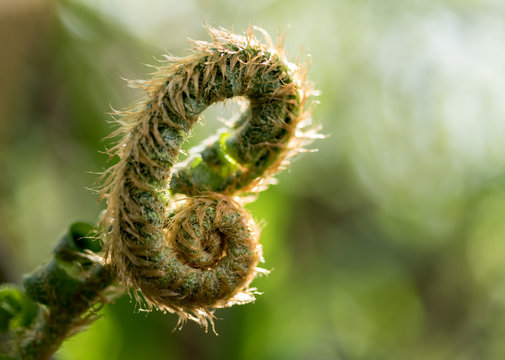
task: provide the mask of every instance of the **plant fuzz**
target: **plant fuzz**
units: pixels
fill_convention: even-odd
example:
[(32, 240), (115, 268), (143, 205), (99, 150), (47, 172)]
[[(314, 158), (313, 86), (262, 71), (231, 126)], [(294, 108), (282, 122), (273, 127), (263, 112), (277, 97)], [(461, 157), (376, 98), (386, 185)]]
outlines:
[[(266, 34), (267, 45), (262, 44), (249, 29), (247, 36), (238, 36), (224, 30), (207, 27), (213, 42), (195, 41), (193, 54), (183, 58), (166, 57), (166, 61), (159, 67), (151, 80), (134, 82), (146, 92), (146, 98), (130, 110), (117, 112), (120, 126), (111, 136), (121, 136), (120, 142), (110, 151), (110, 156), (119, 156), (119, 161), (105, 172), (101, 199), (107, 199), (107, 208), (101, 220), (106, 251), (106, 261), (112, 265), (120, 283), (133, 288), (136, 299), (147, 307), (178, 313), (181, 324), (187, 319), (192, 319), (205, 326), (212, 320), (212, 309), (255, 300), (249, 285), (259, 271), (257, 264), (262, 260), (257, 227), (242, 205), (247, 195), (253, 195), (267, 186), (272, 176), (309, 141), (312, 133), (305, 130), (311, 119), (304, 106), (312, 90), (305, 78), (307, 67), (287, 62), (281, 43), (274, 47)], [(207, 140), (197, 153), (178, 165), (177, 160), (181, 147), (204, 110), (212, 104), (236, 97), (246, 99), (248, 103), (232, 127)]]

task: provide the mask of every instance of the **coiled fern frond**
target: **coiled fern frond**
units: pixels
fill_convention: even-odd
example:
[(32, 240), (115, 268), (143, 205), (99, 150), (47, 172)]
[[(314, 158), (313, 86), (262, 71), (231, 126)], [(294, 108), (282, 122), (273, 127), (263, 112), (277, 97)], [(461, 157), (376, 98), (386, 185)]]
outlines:
[[(150, 80), (134, 82), (146, 92), (146, 98), (129, 110), (118, 112), (119, 128), (111, 136), (122, 136), (110, 154), (119, 157), (119, 161), (106, 171), (101, 197), (107, 199), (107, 208), (101, 220), (106, 249), (106, 259), (114, 268), (121, 283), (141, 292), (142, 297), (135, 291), (137, 298), (149, 307), (178, 313), (182, 324), (188, 318), (205, 325), (212, 317), (211, 309), (247, 302), (255, 299), (249, 285), (260, 270), (256, 266), (262, 259), (258, 227), (242, 206), (246, 197), (265, 188), (274, 174), (310, 140), (311, 132), (305, 130), (311, 121), (305, 105), (313, 90), (305, 78), (307, 67), (288, 62), (281, 43), (274, 46), (266, 34), (267, 45), (261, 43), (250, 29), (246, 36), (238, 36), (227, 31), (208, 27), (213, 42), (194, 41), (193, 55), (181, 58), (167, 57)], [(182, 163), (177, 163), (181, 147), (204, 112), (211, 104), (239, 97), (246, 105), (232, 126), (205, 141), (197, 153)]]

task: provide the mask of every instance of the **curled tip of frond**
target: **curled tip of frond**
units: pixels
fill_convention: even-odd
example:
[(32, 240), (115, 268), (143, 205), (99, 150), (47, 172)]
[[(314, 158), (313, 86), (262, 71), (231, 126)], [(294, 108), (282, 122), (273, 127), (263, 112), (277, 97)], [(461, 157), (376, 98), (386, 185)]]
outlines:
[[(110, 136), (122, 138), (107, 152), (120, 160), (103, 174), (103, 185), (100, 198), (107, 199), (107, 208), (101, 219), (106, 245), (106, 259), (114, 266), (120, 283), (133, 288), (133, 297), (148, 310), (154, 308), (175, 313), (179, 316), (178, 327), (188, 320), (196, 321), (206, 328), (213, 325), (213, 309), (252, 302), (257, 291), (248, 286), (257, 275), (267, 273), (256, 266), (262, 260), (261, 247), (258, 241), (259, 229), (237, 199), (253, 195), (270, 185), (276, 172), (287, 166), (289, 159), (317, 136), (310, 128), (310, 112), (306, 107), (307, 99), (315, 93), (306, 77), (309, 63), (290, 63), (286, 58), (283, 46), (284, 38), (281, 34), (275, 46), (268, 33), (259, 27), (250, 27), (245, 35), (236, 35), (226, 30), (204, 24), (213, 42), (193, 41), (193, 54), (182, 58), (165, 55), (150, 80), (130, 81), (129, 85), (142, 89), (146, 98), (123, 111), (112, 110), (119, 126)], [(178, 155), (184, 142), (203, 111), (213, 103), (236, 97), (249, 100), (231, 128), (207, 140), (196, 153), (182, 164), (177, 164)], [(262, 34), (266, 45), (255, 36), (255, 31)]]

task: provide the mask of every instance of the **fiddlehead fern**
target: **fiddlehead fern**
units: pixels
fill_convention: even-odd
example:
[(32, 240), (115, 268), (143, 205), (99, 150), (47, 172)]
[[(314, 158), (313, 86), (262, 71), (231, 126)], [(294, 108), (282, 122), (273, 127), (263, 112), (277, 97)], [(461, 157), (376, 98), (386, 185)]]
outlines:
[[(108, 261), (115, 267), (119, 281), (141, 291), (147, 306), (178, 313), (182, 321), (189, 318), (206, 325), (211, 316), (210, 309), (254, 300), (248, 286), (258, 271), (256, 267), (261, 258), (257, 226), (241, 205), (241, 195), (255, 193), (268, 184), (268, 179), (294, 154), (307, 139), (307, 133), (301, 130), (310, 122), (304, 107), (311, 90), (305, 79), (305, 69), (286, 61), (282, 46), (262, 45), (250, 30), (247, 36), (238, 36), (222, 30), (208, 28), (214, 42), (196, 42), (193, 55), (183, 58), (167, 58), (167, 62), (159, 67), (152, 80), (136, 83), (147, 92), (146, 99), (129, 111), (119, 112), (121, 126), (113, 135), (123, 135), (110, 154), (119, 156), (119, 162), (107, 171), (101, 198), (107, 198), (107, 208), (102, 218)], [(177, 165), (177, 160), (181, 147), (204, 110), (211, 104), (235, 97), (245, 98), (249, 103), (229, 132), (225, 131), (205, 142), (200, 153)]]

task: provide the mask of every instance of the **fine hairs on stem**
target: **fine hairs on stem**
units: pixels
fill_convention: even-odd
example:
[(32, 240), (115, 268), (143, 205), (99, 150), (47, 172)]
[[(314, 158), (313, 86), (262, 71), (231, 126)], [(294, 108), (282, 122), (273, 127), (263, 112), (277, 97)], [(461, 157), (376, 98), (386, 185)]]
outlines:
[[(213, 320), (212, 309), (253, 301), (254, 289), (248, 287), (260, 270), (257, 266), (262, 259), (258, 227), (242, 206), (245, 200), (270, 185), (272, 176), (316, 134), (309, 129), (310, 115), (306, 108), (307, 99), (313, 92), (305, 78), (308, 66), (287, 62), (281, 38), (275, 47), (264, 30), (250, 28), (245, 36), (235, 35), (225, 30), (206, 26), (212, 42), (194, 41), (193, 54), (182, 58), (166, 56), (150, 80), (130, 82), (145, 91), (145, 98), (130, 109), (116, 112), (119, 127), (111, 136), (121, 138), (110, 151), (111, 157), (117, 156), (120, 161), (105, 171), (101, 199), (107, 199), (107, 208), (101, 219), (102, 238), (105, 244), (105, 260), (112, 268), (120, 283), (133, 289), (134, 296), (143, 307), (149, 310), (153, 308), (178, 314), (181, 326), (188, 318), (206, 327)], [(237, 97), (248, 99), (248, 105), (232, 125), (205, 141), (199, 152), (181, 163), (177, 161), (181, 147), (204, 110), (212, 104)], [(266, 45), (255, 38), (254, 29), (264, 34)]]

